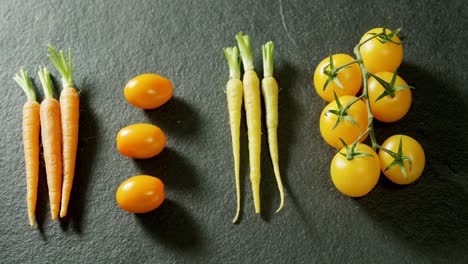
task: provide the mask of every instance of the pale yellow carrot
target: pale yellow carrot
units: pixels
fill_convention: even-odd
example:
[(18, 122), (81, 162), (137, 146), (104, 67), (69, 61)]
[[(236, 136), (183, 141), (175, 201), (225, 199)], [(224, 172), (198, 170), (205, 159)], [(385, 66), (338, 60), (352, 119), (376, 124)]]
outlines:
[(237, 201), (237, 207), (235, 216), (232, 223), (236, 223), (240, 214), (240, 198), (241, 200), (240, 187), (240, 132), (241, 114), (243, 94), (243, 85), (240, 79), (240, 61), (238, 55), (238, 50), (236, 46), (231, 48), (225, 48), (224, 51), (228, 62), (230, 73), (229, 80), (226, 86), (226, 91), (230, 124), (232, 147), (234, 161), (235, 177)]
[(243, 82), (244, 94), (244, 103), (246, 115), (248, 133), (249, 151), (250, 175), (254, 204), (256, 213), (259, 214), (261, 210), (260, 191), (261, 169), (261, 163), (260, 159), (261, 151), (261, 109), (260, 88), (259, 79), (254, 69), (252, 51), (250, 39), (248, 35), (244, 35), (240, 31), (236, 36), (236, 38), (242, 59), (244, 70)]
[(276, 212), (278, 212), (284, 207), (284, 190), (279, 168), (279, 156), (277, 135), (278, 119), (278, 85), (276, 80), (273, 76), (274, 48), (273, 42), (271, 41), (262, 46), (263, 55), (264, 77), (262, 80), (262, 92), (264, 99), (266, 118), (266, 123), (268, 134), (268, 143), (275, 176), (280, 196), (280, 203)]

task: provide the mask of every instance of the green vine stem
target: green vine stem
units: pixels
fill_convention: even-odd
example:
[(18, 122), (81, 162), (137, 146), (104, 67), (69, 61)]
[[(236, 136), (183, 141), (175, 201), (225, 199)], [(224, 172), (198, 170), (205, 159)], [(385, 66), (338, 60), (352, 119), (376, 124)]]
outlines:
[[(365, 98), (368, 115), (368, 127), (353, 143), (350, 148), (352, 151), (356, 146), (365, 135), (369, 134), (371, 142), (372, 147), (375, 151), (381, 147), (377, 142), (375, 135), (373, 124), (374, 119), (371, 111), (369, 98), (368, 93), (368, 78), (372, 76), (372, 73), (368, 72), (364, 65), (360, 49), (364, 44), (371, 40), (375, 38), (380, 38), (379, 41), (390, 41), (394, 34), (400, 32), (401, 28), (391, 32), (390, 34), (386, 33), (386, 29), (382, 32), (374, 35), (359, 43), (355, 46), (353, 51), (357, 59), (353, 61), (335, 68), (333, 72), (337, 72), (345, 68), (354, 63), (358, 63), (361, 70), (363, 83), (363, 93), (358, 97), (348, 103), (343, 109), (344, 113), (356, 102)], [(351, 160), (353, 157), (352, 153), (346, 157)], [(395, 44), (401, 44), (400, 42)]]
[[(363, 133), (369, 133), (369, 135), (371, 140), (372, 148), (375, 150), (373, 151), (377, 150), (378, 146), (379, 146), (376, 140), (373, 125), (373, 117), (370, 106), (370, 102), (368, 96), (368, 83), (369, 73), (365, 67), (362, 58), (360, 51), (360, 47), (370, 39), (374, 37), (378, 37), (376, 35), (372, 37), (363, 42), (358, 44), (354, 49), (354, 52), (356, 56), (358, 63), (360, 67), (363, 78), (363, 92), (362, 97), (367, 99), (366, 100), (366, 104), (368, 115), (368, 128), (366, 132)], [(354, 141), (353, 145), (358, 144), (356, 143), (360, 141)]]

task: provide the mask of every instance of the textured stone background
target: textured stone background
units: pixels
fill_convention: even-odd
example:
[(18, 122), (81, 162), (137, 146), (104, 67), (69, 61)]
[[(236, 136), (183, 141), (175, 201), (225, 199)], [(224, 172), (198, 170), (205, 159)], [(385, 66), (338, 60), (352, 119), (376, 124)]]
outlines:
[[(467, 74), (468, 8), (464, 1), (400, 1), (394, 4), (389, 1), (368, 2), (360, 1), (167, 1), (3, 1), (0, 5), (0, 79), (2, 83), (0, 90), (0, 152), (1, 183), (0, 192), (0, 256), (3, 263), (134, 263), (138, 260), (142, 263), (419, 263), (437, 262), (468, 263), (468, 162), (467, 119), (468, 103)], [(419, 140), (425, 149), (428, 163), (421, 180), (408, 187), (395, 186), (382, 177), (377, 187), (363, 199), (350, 199), (337, 192), (330, 181), (328, 170), (334, 152), (320, 137), (318, 126), (319, 113), (326, 104), (314, 93), (311, 74), (318, 63), (329, 51), (350, 53), (364, 31), (383, 24), (387, 17), (392, 17), (391, 27), (404, 23), (405, 56), (400, 75), (417, 88), (411, 111), (400, 123), (376, 125), (379, 142), (396, 133), (407, 134)], [(50, 221), (43, 168), (40, 183), (37, 217), (39, 228), (31, 229), (27, 223), (24, 171), (21, 141), (21, 107), (26, 98), (11, 78), (23, 64), (34, 77), (34, 84), (39, 85), (35, 72), (40, 64), (47, 64), (45, 46), (49, 43), (73, 49), (76, 85), (81, 91), (82, 105), (78, 164), (69, 218), (59, 222)], [(234, 181), (224, 88), (229, 73), (221, 47), (235, 44), (233, 36), (240, 30), (251, 35), (257, 69), (261, 70), (260, 45), (271, 39), (276, 43), (275, 74), (282, 89), (280, 96), (280, 129), (279, 133), (281, 165), (287, 189), (286, 207), (279, 215), (274, 214), (278, 199), (266, 145), (263, 145), (262, 190), (263, 216), (254, 216), (248, 180), (246, 137), (242, 141), (244, 191), (243, 214), (239, 225), (230, 224), (235, 208)], [(123, 212), (115, 204), (114, 193), (120, 183), (130, 176), (141, 173), (154, 174), (165, 181), (168, 199), (161, 208), (149, 214), (137, 216)], [(151, 160), (135, 161), (120, 156), (114, 146), (115, 133), (122, 127), (136, 122), (151, 122), (160, 126), (169, 135), (168, 146), (160, 156)], [(128, 105), (122, 94), (123, 85), (132, 77), (143, 72), (155, 72), (171, 78), (175, 87), (175, 98), (158, 110), (145, 112)]]

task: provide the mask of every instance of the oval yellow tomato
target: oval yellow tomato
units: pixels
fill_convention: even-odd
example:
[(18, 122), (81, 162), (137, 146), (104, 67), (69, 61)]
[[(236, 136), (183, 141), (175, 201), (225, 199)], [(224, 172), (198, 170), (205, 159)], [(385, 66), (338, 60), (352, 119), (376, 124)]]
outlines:
[(163, 181), (155, 177), (146, 175), (139, 175), (130, 178), (123, 182), (119, 187), (116, 193), (116, 200), (120, 208), (131, 213), (145, 213), (153, 210), (157, 208), (161, 205), (165, 198)]
[(151, 74), (142, 74), (135, 77), (128, 82), (124, 89), (124, 95), (128, 102), (133, 105), (140, 108), (145, 109), (153, 109), (159, 107), (164, 104), (172, 97), (173, 91), (173, 87), (171, 81), (159, 75), (155, 74)]
[[(360, 50), (364, 65), (367, 70), (372, 73), (383, 72), (383, 71), (390, 72), (394, 72), (397, 67), (401, 64), (403, 57), (403, 45), (390, 42), (381, 43), (377, 37), (373, 39), (368, 41), (363, 45), (361, 46)], [(378, 34), (383, 32), (383, 28), (374, 28), (365, 33), (359, 42), (362, 43), (374, 35), (370, 33)], [(391, 37), (394, 42), (400, 43), (401, 41), (397, 35)], [(391, 32), (391, 30), (387, 29), (385, 31), (387, 34)]]
[(397, 154), (400, 144), (400, 138), (402, 145), (402, 154), (411, 160), (412, 164), (411, 169), (408, 161), (404, 161), (404, 165), (407, 174), (407, 178), (405, 178), (399, 166), (396, 165), (387, 170), (384, 170), (395, 160), (392, 156), (381, 150), (379, 151), (379, 155), (382, 172), (388, 179), (397, 184), (404, 185), (409, 184), (417, 180), (421, 175), (424, 169), (425, 163), (425, 155), (422, 146), (414, 139), (408, 136), (402, 135), (394, 135), (385, 140), (381, 147), (385, 148)]
[(143, 159), (150, 158), (158, 154), (162, 151), (166, 144), (167, 139), (163, 131), (159, 127), (149, 124), (134, 124), (121, 129), (118, 133), (116, 138), (117, 148), (120, 153), (125, 156), (138, 159)]
[[(393, 97), (388, 95), (376, 101), (379, 96), (385, 91), (384, 87), (374, 78), (370, 76), (368, 83), (368, 92), (372, 115), (378, 120), (384, 122), (394, 122), (399, 120), (405, 116), (409, 110), (412, 100), (411, 92), (410, 89), (404, 89), (396, 91)], [(375, 74), (377, 76), (386, 82), (390, 82), (394, 74), (390, 72), (380, 72)], [(407, 83), (400, 77), (396, 75), (395, 86), (407, 86)]]
[[(362, 77), (359, 65), (355, 63), (339, 71), (336, 77), (343, 87), (343, 90), (335, 81), (331, 81), (327, 86), (325, 90), (323, 90), (325, 84), (329, 76), (323, 71), (330, 70), (330, 60), (328, 56), (320, 62), (314, 73), (314, 83), (315, 89), (319, 96), (326, 101), (329, 102), (334, 100), (333, 90), (337, 95), (338, 97), (346, 95), (356, 95), (360, 89), (362, 82)], [(332, 57), (334, 63), (334, 67), (337, 68), (347, 63), (351, 62), (355, 59), (346, 54), (334, 54)]]
[[(348, 109), (347, 114), (356, 121), (357, 125), (345, 119), (337, 127), (333, 128), (338, 119), (337, 115), (326, 112), (329, 110), (338, 110), (338, 107), (335, 101), (330, 102), (323, 110), (320, 117), (320, 131), (322, 136), (327, 143), (333, 147), (338, 148), (342, 148), (343, 144), (341, 143), (340, 138), (347, 144), (351, 144), (363, 133), (367, 130), (368, 122), (368, 115), (366, 106), (363, 101), (360, 100), (356, 102)], [(357, 98), (353, 96), (343, 96), (338, 98), (342, 106), (345, 107), (348, 102)], [(362, 138), (361, 142), (365, 140), (366, 136)]]
[[(364, 144), (359, 143), (356, 147), (357, 152), (369, 154), (373, 156), (357, 156), (348, 161), (346, 157), (339, 153), (335, 155), (331, 163), (330, 170), (332, 181), (336, 188), (345, 195), (352, 197), (360, 197), (365, 195), (371, 191), (377, 184), (380, 174), (380, 166), (378, 157), (372, 148)], [(346, 155), (346, 149), (344, 148), (340, 152)]]

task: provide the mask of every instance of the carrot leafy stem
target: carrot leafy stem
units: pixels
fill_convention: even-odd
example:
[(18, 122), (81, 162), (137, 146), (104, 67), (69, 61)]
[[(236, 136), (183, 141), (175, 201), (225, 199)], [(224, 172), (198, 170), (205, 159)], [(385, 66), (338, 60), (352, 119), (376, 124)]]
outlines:
[(229, 47), (223, 49), (228, 62), (229, 69), (230, 75), (229, 74), (230, 79), (240, 79), (241, 74), (240, 73), (240, 58), (238, 54), (238, 50), (237, 47)]
[(61, 76), (61, 80), (64, 88), (69, 87), (73, 87), (73, 83), (72, 60), (72, 55), (71, 50), (69, 47), (67, 56), (68, 58), (68, 62), (67, 60), (63, 51), (64, 50), (60, 50), (57, 54), (57, 52), (53, 46), (49, 44), (48, 47), (48, 57), (50, 61)]
[(17, 73), (13, 78), (15, 81), (21, 88), (27, 96), (28, 100), (29, 101), (34, 102), (32, 101), (36, 101), (36, 95), (32, 85), (31, 82), (30, 78), (28, 74), (24, 69), (22, 66), (18, 75)]
[(263, 45), (262, 47), (264, 74), (264, 78), (273, 77), (274, 59), (274, 45), (272, 41), (270, 41)]
[(254, 67), (252, 50), (250, 38), (248, 35), (243, 35), (243, 33), (239, 32), (235, 37), (237, 41), (242, 59), (242, 62), (244, 67), (244, 71), (253, 70), (254, 70)]
[(40, 81), (42, 85), (43, 90), (46, 98), (53, 98), (53, 88), (49, 70), (45, 67), (41, 67), (40, 65), (38, 75), (39, 75)]

